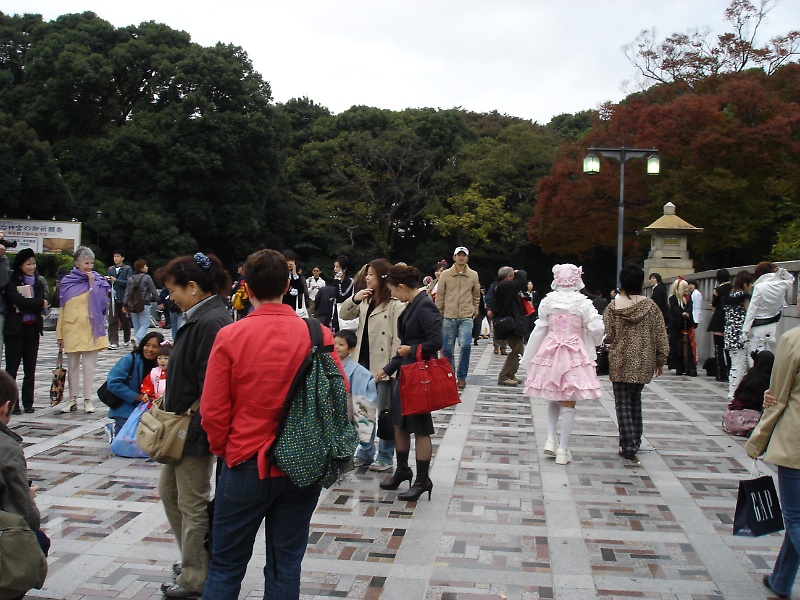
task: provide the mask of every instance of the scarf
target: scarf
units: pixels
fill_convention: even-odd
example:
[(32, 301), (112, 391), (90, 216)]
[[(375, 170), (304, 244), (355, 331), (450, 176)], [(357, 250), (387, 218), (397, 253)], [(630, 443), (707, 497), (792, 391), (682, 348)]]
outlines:
[[(22, 322), (25, 324), (35, 323), (36, 319), (36, 313), (23, 312), (22, 317)], [(33, 290), (36, 282), (36, 277), (23, 274), (22, 276), (23, 284), (31, 286), (31, 290)]]
[(107, 300), (110, 286), (103, 276), (94, 271), (94, 285), (90, 290), (87, 275), (74, 267), (61, 281), (60, 288), (60, 304), (63, 308), (68, 301), (84, 293), (89, 292), (88, 307), (88, 315), (95, 340), (106, 334), (106, 323), (105, 316), (107, 309)]

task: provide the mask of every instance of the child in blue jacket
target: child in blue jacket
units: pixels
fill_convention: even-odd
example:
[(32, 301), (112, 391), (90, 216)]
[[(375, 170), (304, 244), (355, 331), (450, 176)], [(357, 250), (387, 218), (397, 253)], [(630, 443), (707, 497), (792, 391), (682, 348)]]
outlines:
[(335, 334), (334, 347), (341, 360), (346, 375), (350, 383), (349, 411), (352, 415), (358, 431), (361, 446), (368, 447), (373, 437), (375, 425), (377, 394), (376, 382), (372, 374), (363, 366), (350, 357), (355, 351), (357, 340), (355, 332), (348, 330), (341, 330)]

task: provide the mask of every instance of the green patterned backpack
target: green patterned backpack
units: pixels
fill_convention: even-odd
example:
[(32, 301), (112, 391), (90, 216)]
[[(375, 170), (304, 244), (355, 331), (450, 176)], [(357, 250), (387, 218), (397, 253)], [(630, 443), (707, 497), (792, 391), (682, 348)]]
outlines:
[(312, 348), (295, 376), (280, 417), (276, 440), (270, 450), (270, 456), (280, 469), (286, 473), (294, 484), (302, 488), (318, 483), (327, 488), (334, 484), (350, 467), (353, 455), (358, 444), (358, 436), (354, 424), (348, 419), (346, 386), (342, 374), (330, 354), (333, 346), (324, 346), (320, 321), (313, 319), (304, 319), (310, 332)]

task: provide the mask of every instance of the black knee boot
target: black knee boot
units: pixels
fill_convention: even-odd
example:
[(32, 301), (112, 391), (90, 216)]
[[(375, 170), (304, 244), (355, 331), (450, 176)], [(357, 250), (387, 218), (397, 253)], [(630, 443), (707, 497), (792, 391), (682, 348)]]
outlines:
[(391, 477), (384, 479), (379, 485), (380, 489), (391, 490), (396, 490), (405, 481), (411, 482), (413, 478), (413, 473), (408, 465), (409, 451), (396, 451), (397, 465), (395, 472)]

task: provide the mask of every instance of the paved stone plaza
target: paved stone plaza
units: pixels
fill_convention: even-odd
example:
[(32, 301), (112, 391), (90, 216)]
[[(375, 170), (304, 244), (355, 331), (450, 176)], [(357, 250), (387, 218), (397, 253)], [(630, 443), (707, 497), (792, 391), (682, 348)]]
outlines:
[[(458, 407), (435, 414), (433, 498), (405, 504), (377, 486), (384, 474), (361, 468), (348, 474), (342, 483), (324, 492), (313, 519), (302, 581), (302, 598), (425, 599), (460, 600), (558, 598), (755, 599), (769, 597), (760, 581), (775, 559), (783, 534), (757, 538), (733, 537), (731, 531), (738, 480), (749, 477), (752, 462), (743, 451), (742, 440), (726, 435), (719, 426), (725, 406), (725, 387), (704, 376), (692, 379), (667, 374), (645, 389), (645, 438), (639, 467), (618, 458), (613, 397), (606, 377), (601, 401), (580, 404), (572, 443), (573, 463), (561, 468), (540, 452), (546, 437), (546, 411), (543, 401), (526, 399), (519, 390), (495, 386), (502, 360), (484, 340), (472, 352), (472, 375)], [(160, 584), (170, 579), (172, 562), (179, 557), (155, 488), (160, 464), (111, 456), (104, 431), (105, 409), (88, 416), (81, 411), (62, 416), (49, 407), (48, 392), (56, 351), (54, 333), (46, 332), (39, 358), (35, 414), (13, 417), (11, 426), (25, 438), (30, 475), (42, 490), (38, 497), (44, 529), (52, 540), (47, 586), (28, 597), (77, 600), (106, 598), (161, 599)], [(264, 535), (259, 537), (240, 598), (263, 598)], [(96, 388), (123, 351), (102, 352)]]

